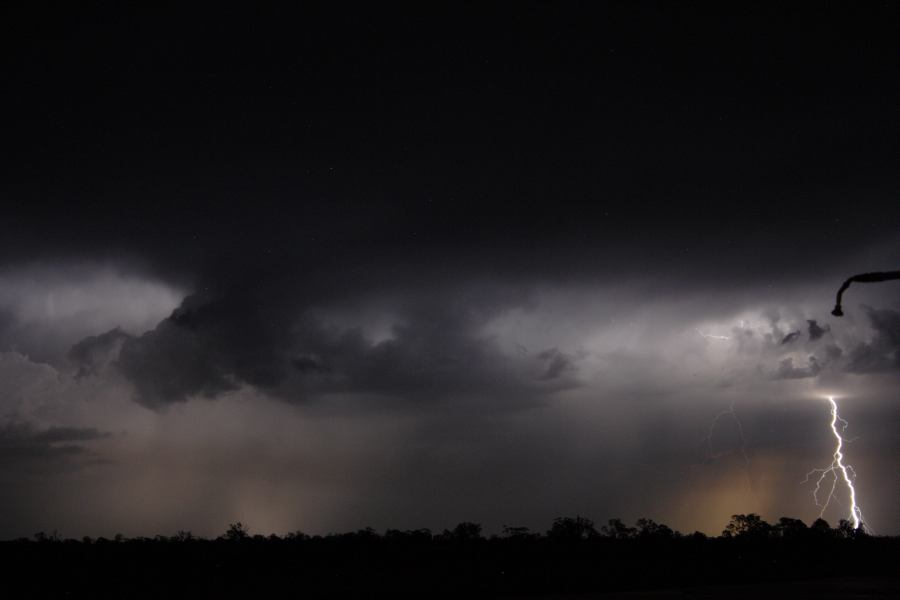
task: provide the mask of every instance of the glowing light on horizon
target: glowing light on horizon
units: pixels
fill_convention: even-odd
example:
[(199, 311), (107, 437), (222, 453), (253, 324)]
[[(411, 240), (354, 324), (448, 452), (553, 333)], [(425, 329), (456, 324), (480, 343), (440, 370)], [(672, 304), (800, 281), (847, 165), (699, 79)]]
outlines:
[[(861, 527), (865, 528), (865, 522), (860, 508), (857, 503), (856, 492), (853, 482), (856, 478), (856, 473), (850, 465), (844, 463), (843, 447), (845, 440), (842, 434), (848, 426), (848, 422), (839, 416), (837, 404), (833, 396), (828, 396), (827, 399), (831, 407), (831, 418), (830, 425), (835, 441), (835, 448), (832, 462), (828, 467), (810, 470), (803, 482), (807, 483), (814, 474), (819, 474), (813, 494), (816, 505), (821, 508), (819, 515), (821, 519), (832, 502), (839, 503), (835, 496), (839, 479), (844, 482), (849, 492), (849, 501), (850, 521), (856, 529)], [(832, 479), (824, 504), (820, 502), (819, 495), (824, 483), (826, 488), (828, 487), (826, 480), (830, 475)]]

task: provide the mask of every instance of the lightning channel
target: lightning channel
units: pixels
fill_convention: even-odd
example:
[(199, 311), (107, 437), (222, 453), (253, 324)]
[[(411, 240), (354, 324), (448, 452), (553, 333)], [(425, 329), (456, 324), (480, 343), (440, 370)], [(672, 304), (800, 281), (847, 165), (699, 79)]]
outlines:
[[(849, 520), (853, 525), (855, 529), (866, 528), (862, 512), (856, 500), (856, 491), (853, 483), (856, 478), (856, 474), (852, 466), (844, 463), (843, 448), (845, 441), (843, 434), (849, 423), (839, 415), (837, 403), (830, 395), (827, 399), (830, 405), (830, 412), (831, 416), (830, 427), (835, 440), (835, 448), (830, 465), (824, 468), (811, 469), (802, 483), (808, 483), (814, 475), (818, 475), (813, 493), (814, 502), (820, 509), (819, 517), (822, 518), (825, 512), (832, 503), (840, 504), (836, 497), (836, 492), (840, 481), (847, 488), (849, 497)], [(823, 503), (820, 498), (824, 488), (828, 492)]]
[(732, 337), (727, 336), (708, 334), (703, 332), (699, 329), (695, 329), (701, 336), (708, 339), (725, 340), (730, 340)]
[(754, 492), (750, 470), (750, 458), (748, 453), (746, 440), (742, 423), (735, 410), (735, 403), (733, 400), (728, 409), (720, 412), (714, 416), (711, 422), (706, 440), (708, 455), (709, 460), (719, 457), (714, 453), (713, 444), (713, 435), (720, 420), (727, 417), (733, 421), (737, 432), (740, 444), (739, 451), (743, 459), (748, 486), (751, 492)]

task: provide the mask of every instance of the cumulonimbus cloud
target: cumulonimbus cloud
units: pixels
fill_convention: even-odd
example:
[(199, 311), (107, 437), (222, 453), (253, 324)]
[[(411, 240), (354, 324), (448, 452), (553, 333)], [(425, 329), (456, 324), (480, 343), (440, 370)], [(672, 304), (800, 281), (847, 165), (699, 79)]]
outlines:
[(513, 397), (525, 405), (540, 395), (573, 383), (564, 376), (574, 371), (577, 356), (554, 349), (537, 356), (545, 364), (540, 378), (522, 374), (522, 357), (510, 356), (483, 327), (498, 310), (510, 307), (489, 297), (480, 304), (417, 298), (404, 301), (389, 337), (378, 341), (368, 338), (360, 327), (335, 325), (300, 303), (270, 302), (255, 293), (229, 292), (215, 296), (191, 295), (152, 331), (132, 336), (117, 329), (81, 340), (70, 352), (80, 374), (96, 372), (99, 364), (110, 363), (133, 383), (139, 403), (155, 409), (196, 396), (212, 398), (248, 384), (291, 402), (304, 402), (316, 394), (335, 393), (381, 395), (425, 402), (454, 396)]

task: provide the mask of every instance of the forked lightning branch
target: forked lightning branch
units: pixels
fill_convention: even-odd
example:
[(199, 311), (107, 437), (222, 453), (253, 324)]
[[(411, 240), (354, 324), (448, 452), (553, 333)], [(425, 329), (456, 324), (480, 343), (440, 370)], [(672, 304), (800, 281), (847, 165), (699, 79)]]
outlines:
[[(824, 468), (813, 469), (807, 475), (804, 483), (808, 482), (813, 476), (818, 475), (813, 493), (816, 505), (820, 507), (820, 519), (832, 503), (839, 503), (836, 496), (839, 484), (843, 484), (847, 490), (849, 500), (848, 511), (848, 520), (852, 523), (854, 528), (866, 528), (864, 519), (856, 498), (856, 491), (854, 485), (856, 474), (852, 467), (844, 462), (843, 448), (846, 441), (842, 435), (848, 426), (848, 422), (839, 416), (837, 402), (830, 395), (827, 399), (831, 407), (831, 417), (830, 426), (835, 442), (835, 447), (831, 464)], [(821, 496), (825, 493), (824, 502)]]

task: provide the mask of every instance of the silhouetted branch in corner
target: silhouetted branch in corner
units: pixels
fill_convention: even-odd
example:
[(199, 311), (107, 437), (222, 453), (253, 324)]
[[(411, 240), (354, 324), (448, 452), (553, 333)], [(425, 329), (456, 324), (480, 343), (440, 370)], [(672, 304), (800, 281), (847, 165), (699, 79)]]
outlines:
[(900, 279), (900, 271), (891, 271), (887, 272), (872, 272), (855, 275), (844, 281), (837, 293), (835, 307), (832, 312), (833, 316), (843, 316), (842, 305), (842, 295), (849, 287), (853, 282), (866, 283), (870, 283), (881, 282)]

